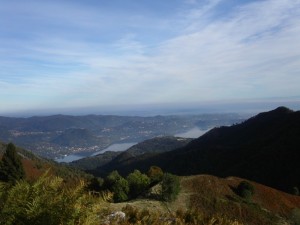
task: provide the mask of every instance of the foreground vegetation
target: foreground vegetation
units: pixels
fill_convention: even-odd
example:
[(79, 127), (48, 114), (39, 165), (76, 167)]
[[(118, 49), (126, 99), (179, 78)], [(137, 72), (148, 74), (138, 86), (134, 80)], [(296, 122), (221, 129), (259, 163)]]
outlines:
[[(104, 179), (86, 176), (78, 176), (74, 170), (74, 176), (58, 176), (49, 169), (44, 174), (32, 179), (28, 179), (28, 168), (23, 172), (24, 156), (17, 152), (14, 144), (8, 144), (0, 162), (0, 225), (9, 225), (18, 224), (22, 225), (33, 224), (60, 225), (67, 224), (84, 224), (88, 225), (99, 224), (179, 224), (239, 225), (243, 224), (254, 225), (284, 224), (289, 225), (300, 224), (300, 197), (291, 195), (239, 178), (230, 178), (224, 179), (207, 175), (180, 177), (164, 172), (158, 166), (152, 166), (145, 175), (136, 169), (126, 177), (122, 177), (117, 171), (113, 171)], [(40, 167), (44, 167), (41, 163)]]
[(65, 186), (62, 178), (52, 176), (46, 173), (35, 182), (31, 183), (23, 180), (17, 182), (13, 185), (2, 182), (0, 184), (0, 225), (12, 225), (16, 224), (25, 225), (29, 224), (42, 225), (71, 224), (81, 224), (85, 225), (102, 224), (195, 224), (219, 224), (221, 225), (234, 224), (238, 225), (242, 223), (217, 216), (206, 217), (198, 213), (187, 211), (178, 211), (174, 214), (170, 213), (164, 214), (160, 212), (155, 213), (148, 210), (140, 210), (134, 207), (128, 205), (122, 209), (126, 216), (122, 218), (117, 216), (119, 214), (114, 215), (104, 197), (104, 193), (99, 193), (99, 195), (92, 194), (86, 191), (84, 182), (80, 182), (75, 186), (71, 188)]
[(50, 176), (46, 173), (35, 182), (31, 183), (23, 180), (19, 181), (14, 185), (12, 186), (8, 183), (0, 183), (0, 224), (6, 225), (21, 224), (49, 225), (56, 224), (99, 224), (98, 214), (103, 202), (101, 198), (90, 195), (84, 190), (85, 186), (84, 182), (79, 182), (74, 188), (66, 188), (62, 178), (58, 177)]
[[(142, 196), (148, 191), (150, 187), (160, 183), (161, 187), (160, 193), (156, 193), (156, 196), (163, 201), (170, 202), (175, 200), (179, 192), (180, 188), (179, 180), (177, 176), (166, 173), (164, 174), (160, 168), (154, 166), (149, 169), (148, 174), (142, 174), (140, 171), (136, 170), (124, 178), (115, 170), (105, 178), (104, 182), (100, 179), (94, 178), (87, 182), (82, 179), (70, 181), (54, 175), (49, 170), (37, 179), (35, 181), (26, 179), (26, 175), (22, 164), (22, 160), (14, 145), (11, 143), (7, 145), (6, 150), (0, 162), (0, 225), (12, 225), (16, 224), (25, 225), (33, 224), (37, 225), (76, 224), (83, 224), (87, 225), (100, 224), (202, 224), (212, 221), (216, 224), (227, 224), (228, 220), (215, 217), (208, 219), (195, 213), (179, 211), (175, 213), (152, 212), (146, 209), (141, 210), (128, 205), (116, 214), (111, 210), (108, 202), (114, 201), (120, 202)], [(120, 218), (119, 215), (125, 215)]]

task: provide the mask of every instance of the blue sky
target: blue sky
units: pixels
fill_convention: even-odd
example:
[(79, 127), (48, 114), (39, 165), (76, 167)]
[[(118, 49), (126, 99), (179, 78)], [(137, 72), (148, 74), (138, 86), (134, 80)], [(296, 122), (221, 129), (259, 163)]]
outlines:
[(136, 105), (198, 103), (271, 99), (300, 100), (300, 0), (140, 0), (0, 0), (0, 114), (30, 110), (75, 108), (132, 106)]

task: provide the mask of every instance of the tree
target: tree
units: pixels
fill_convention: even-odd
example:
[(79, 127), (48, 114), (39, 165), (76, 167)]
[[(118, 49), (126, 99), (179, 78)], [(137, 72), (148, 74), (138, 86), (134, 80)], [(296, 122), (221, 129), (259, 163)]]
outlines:
[(179, 178), (175, 175), (169, 173), (165, 173), (162, 179), (162, 191), (161, 196), (162, 194), (162, 200), (170, 202), (175, 200), (180, 191), (180, 183)]
[(9, 182), (15, 183), (15, 182), (24, 178), (25, 178), (25, 174), (23, 166), (21, 160), (20, 156), (17, 153), (15, 145), (11, 143), (9, 143), (3, 156), (2, 161), (0, 167), (0, 179), (4, 181)]
[(151, 181), (151, 184), (155, 184), (160, 182), (161, 181), (163, 176), (163, 172), (161, 168), (157, 166), (151, 166), (150, 169), (149, 169), (147, 174)]
[(113, 198), (115, 202), (120, 202), (125, 201), (128, 199), (129, 187), (127, 180), (122, 177), (118, 172), (119, 171), (113, 171), (107, 176), (104, 182), (104, 186), (112, 192), (114, 193), (114, 194)]
[(129, 174), (127, 177), (127, 179), (129, 186), (130, 191), (129, 192), (131, 197), (135, 197), (137, 196), (147, 189), (150, 183), (150, 179), (146, 174), (142, 174), (139, 170), (134, 170), (134, 172)]

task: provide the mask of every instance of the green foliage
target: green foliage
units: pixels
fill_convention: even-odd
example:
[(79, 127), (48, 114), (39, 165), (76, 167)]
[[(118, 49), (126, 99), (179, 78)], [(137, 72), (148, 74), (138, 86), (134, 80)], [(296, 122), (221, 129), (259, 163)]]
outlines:
[(23, 180), (18, 182), (10, 188), (4, 183), (0, 184), (0, 225), (12, 225), (16, 224), (25, 225), (32, 225), (30, 224), (41, 225), (68, 224), (83, 224), (88, 225), (99, 224), (99, 214), (102, 200), (84, 192), (84, 182), (81, 182), (76, 186), (72, 188), (65, 188), (62, 178), (49, 176), (45, 174), (32, 184), (29, 183)]
[(20, 157), (17, 153), (15, 145), (11, 143), (9, 143), (6, 148), (6, 150), (3, 156), (2, 161), (0, 165), (0, 179), (6, 182), (9, 182), (14, 183), (19, 180), (25, 178), (25, 174), (22, 163)]
[(87, 186), (87, 190), (92, 191), (100, 192), (104, 181), (103, 180), (102, 178), (92, 177), (89, 181), (88, 185)]
[(130, 192), (129, 192), (131, 197), (136, 197), (148, 188), (150, 183), (150, 179), (147, 175), (143, 174), (138, 170), (136, 170), (132, 173), (130, 173), (127, 177), (128, 185), (129, 183)]
[(114, 197), (113, 198), (115, 202), (122, 202), (127, 200), (128, 199), (129, 187), (127, 180), (122, 177), (117, 171), (113, 171), (107, 176), (104, 183), (104, 187), (105, 187), (114, 193)]
[(162, 196), (162, 200), (170, 202), (175, 200), (180, 191), (180, 182), (178, 177), (174, 175), (169, 173), (165, 173), (162, 180), (162, 190), (161, 194)]
[(250, 183), (246, 181), (242, 181), (242, 183), (241, 181), (237, 188), (237, 193), (242, 197), (248, 200), (252, 200), (251, 199), (254, 193), (254, 186)]
[(157, 183), (161, 181), (163, 176), (163, 172), (161, 168), (157, 166), (151, 166), (150, 169), (149, 169), (147, 174), (150, 179), (152, 184), (153, 184)]
[(293, 187), (293, 194), (297, 196), (299, 196), (300, 194), (299, 188), (297, 187)]
[(294, 208), (296, 209), (293, 209), (291, 213), (290, 218), (293, 222), (293, 224), (298, 225), (300, 225), (300, 209), (298, 208)]

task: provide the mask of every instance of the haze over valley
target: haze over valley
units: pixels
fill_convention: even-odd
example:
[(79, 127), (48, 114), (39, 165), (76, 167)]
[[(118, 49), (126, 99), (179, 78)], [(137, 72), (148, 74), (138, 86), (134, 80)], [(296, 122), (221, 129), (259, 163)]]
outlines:
[[(135, 143), (158, 136), (170, 136), (197, 137), (205, 131), (216, 126), (229, 125), (243, 121), (247, 115), (232, 114), (214, 114), (192, 115), (144, 117), (130, 116), (98, 116), (94, 115), (86, 116), (67, 116), (61, 115), (41, 117), (18, 118), (6, 117), (0, 117), (0, 139), (6, 142), (13, 142), (20, 146), (30, 150), (39, 155), (47, 158), (58, 159), (63, 156), (72, 154), (78, 156), (70, 156), (74, 158), (91, 155), (96, 152), (100, 152), (114, 144), (120, 144), (124, 147), (120, 150), (125, 150), (129, 143)], [(117, 150), (118, 146), (112, 149), (113, 145), (109, 150)]]

